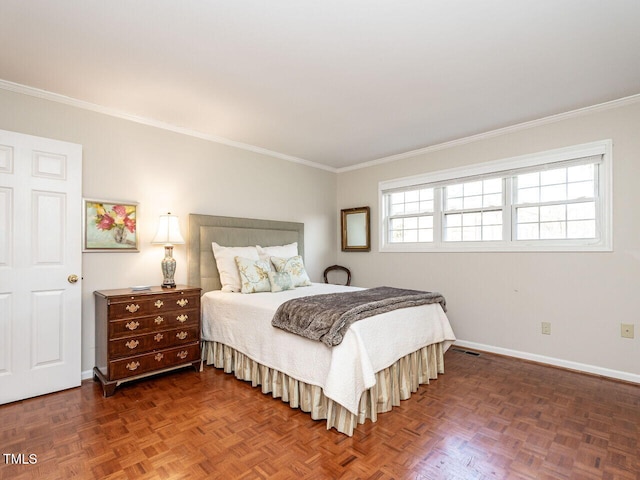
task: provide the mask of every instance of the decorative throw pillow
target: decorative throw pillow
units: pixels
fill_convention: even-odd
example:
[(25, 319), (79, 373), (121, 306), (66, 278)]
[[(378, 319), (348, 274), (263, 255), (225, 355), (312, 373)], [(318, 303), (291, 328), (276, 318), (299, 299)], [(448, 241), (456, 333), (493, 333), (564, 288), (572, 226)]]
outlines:
[(277, 272), (285, 272), (290, 274), (292, 278), (295, 287), (312, 285), (311, 284), (309, 277), (304, 267), (302, 256), (296, 256), (289, 258), (281, 258), (272, 256), (271, 261), (275, 267)]
[(256, 246), (260, 260), (264, 260), (269, 261), (269, 257), (273, 256), (277, 257), (286, 258), (290, 258), (298, 255), (298, 244), (299, 243), (295, 242), (290, 244), (278, 246), (272, 246), (266, 247)]
[(241, 293), (246, 294), (261, 292), (267, 292), (271, 291), (271, 285), (269, 277), (271, 270), (270, 264), (262, 260), (257, 260), (239, 257), (235, 257), (235, 261), (237, 265), (241, 280)]
[(227, 292), (241, 292), (241, 283), (240, 276), (237, 265), (234, 257), (238, 256), (255, 260), (259, 259), (256, 246), (242, 247), (225, 247), (221, 246), (215, 242), (211, 242), (222, 286), (222, 291)]
[(286, 272), (279, 272), (269, 271), (268, 275), (271, 286), (271, 292), (279, 292), (287, 290), (291, 290), (295, 288), (293, 282), (292, 278), (290, 274)]

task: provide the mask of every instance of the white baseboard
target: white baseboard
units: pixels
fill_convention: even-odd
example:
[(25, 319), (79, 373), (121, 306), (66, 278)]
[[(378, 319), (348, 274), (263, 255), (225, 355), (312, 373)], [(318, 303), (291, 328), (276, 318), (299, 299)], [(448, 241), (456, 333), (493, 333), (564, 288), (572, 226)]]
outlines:
[(81, 380), (85, 380), (93, 378), (93, 371), (92, 369), (90, 370), (81, 372)]
[(640, 384), (640, 375), (594, 366), (545, 356), (477, 343), (461, 340), (456, 340), (454, 346), (503, 355), (555, 366), (563, 368), (611, 378)]

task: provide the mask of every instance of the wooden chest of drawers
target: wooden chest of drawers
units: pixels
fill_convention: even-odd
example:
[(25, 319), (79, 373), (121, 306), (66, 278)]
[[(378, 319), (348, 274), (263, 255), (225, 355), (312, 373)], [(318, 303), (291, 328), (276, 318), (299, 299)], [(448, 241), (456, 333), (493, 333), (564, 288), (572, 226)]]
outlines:
[(191, 365), (199, 372), (201, 368), (200, 331), (200, 288), (179, 285), (174, 289), (164, 289), (155, 286), (148, 290), (136, 291), (129, 289), (104, 290), (94, 292), (96, 329), (96, 365), (94, 369), (94, 378), (102, 383), (104, 396), (112, 396), (117, 386), (124, 382), (168, 370)]

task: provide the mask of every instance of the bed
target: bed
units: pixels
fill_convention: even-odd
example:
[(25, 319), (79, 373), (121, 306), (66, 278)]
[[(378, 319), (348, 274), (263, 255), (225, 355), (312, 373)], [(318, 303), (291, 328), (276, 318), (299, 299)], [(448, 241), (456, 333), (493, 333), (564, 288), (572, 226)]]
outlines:
[(229, 247), (244, 247), (251, 246), (274, 247), (297, 243), (298, 254), (304, 257), (304, 223), (190, 214), (189, 220), (188, 263), (188, 284), (203, 288), (202, 317), (203, 358), (206, 363), (230, 373), (296, 408), (309, 413), (314, 420), (326, 420), (326, 427), (351, 436), (357, 426), (368, 419), (375, 422), (379, 413), (387, 412), (444, 371), (444, 352), (456, 339), (440, 303), (400, 309), (367, 318), (351, 325), (340, 344), (331, 348), (321, 343), (273, 327), (270, 320), (278, 306), (287, 300), (308, 295), (362, 290), (356, 287), (314, 283), (310, 285), (276, 293), (264, 292), (249, 294), (224, 292), (212, 247), (212, 242)]

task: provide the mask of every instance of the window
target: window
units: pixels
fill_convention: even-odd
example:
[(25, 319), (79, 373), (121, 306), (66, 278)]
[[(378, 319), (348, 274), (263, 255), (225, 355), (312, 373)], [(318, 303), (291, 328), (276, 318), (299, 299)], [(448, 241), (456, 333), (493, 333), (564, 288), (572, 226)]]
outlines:
[(444, 217), (443, 230), (443, 241), (475, 241), (502, 240), (503, 214), (503, 178), (494, 178), (493, 179), (479, 180), (443, 186), (444, 204), (443, 213)]
[(587, 163), (546, 171), (523, 174), (515, 177), (515, 196), (516, 238), (520, 240), (561, 239), (597, 239), (596, 220), (596, 163)]
[(611, 251), (611, 141), (607, 140), (548, 152), (408, 178), (381, 182), (379, 190), (381, 209), (381, 251)]
[(396, 243), (433, 242), (434, 188), (425, 188), (423, 189), (413, 189), (400, 192), (391, 193), (389, 197), (389, 211), (390, 215), (389, 228), (389, 237), (391, 242)]

